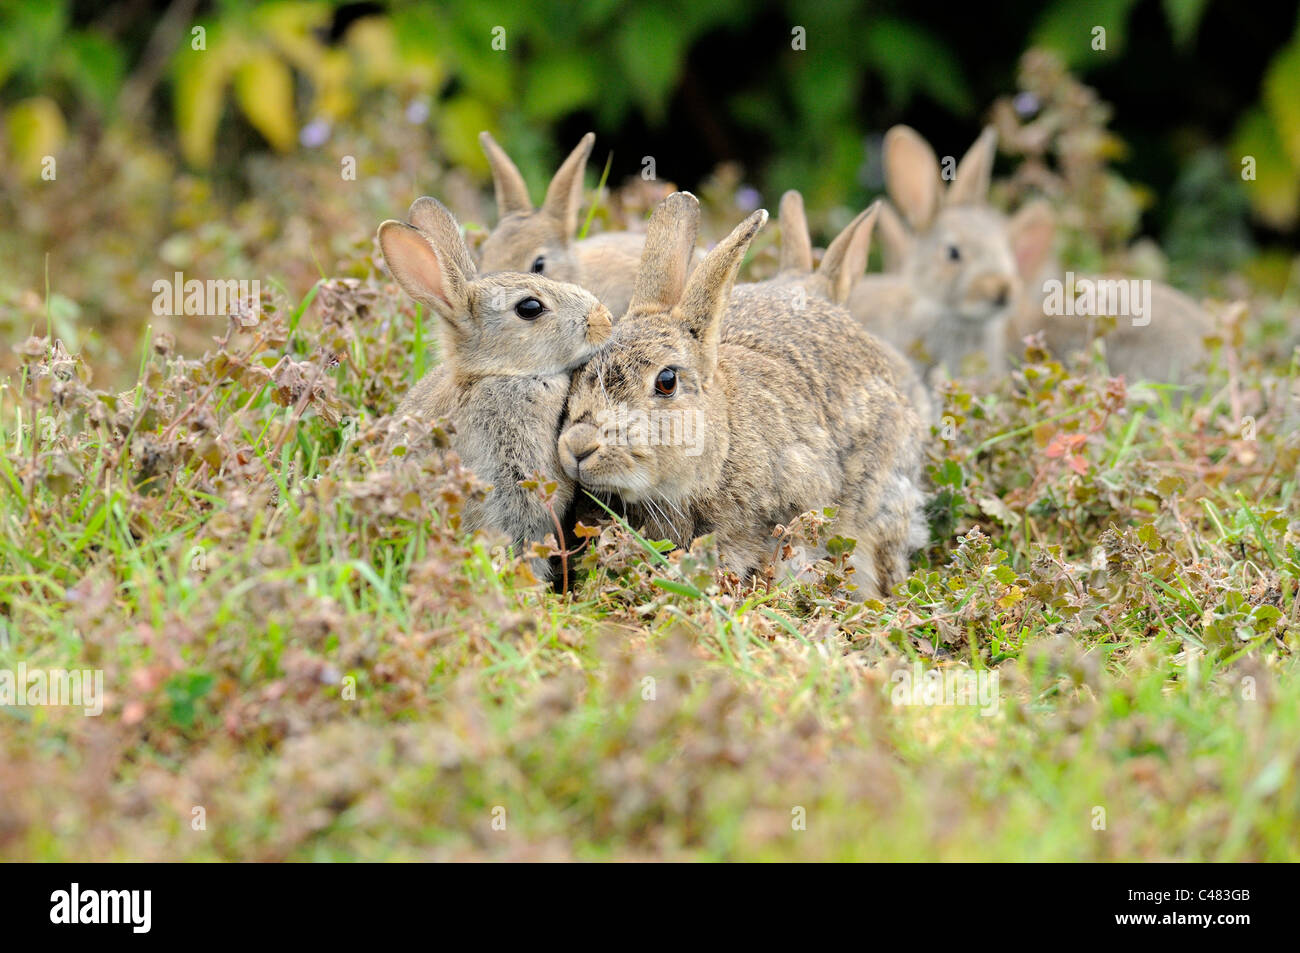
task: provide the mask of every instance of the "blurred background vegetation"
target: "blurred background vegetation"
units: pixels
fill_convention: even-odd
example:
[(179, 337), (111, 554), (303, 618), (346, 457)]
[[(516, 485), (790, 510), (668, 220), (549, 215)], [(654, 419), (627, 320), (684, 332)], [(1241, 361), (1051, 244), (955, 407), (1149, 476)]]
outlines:
[[(109, 366), (130, 366), (132, 345), (115, 337), (150, 321), (151, 283), (180, 269), (190, 275), (259, 277), (298, 297), (319, 277), (367, 268), (374, 226), (421, 194), (436, 193), (470, 223), (494, 221), (477, 132), (491, 129), (507, 147), (538, 194), (558, 161), (588, 128), (599, 134), (590, 182), (608, 158), (614, 186), (639, 174), (652, 156), (657, 177), (743, 207), (774, 204), (785, 188), (800, 187), (822, 240), (881, 190), (879, 138), (896, 121), (914, 125), (945, 155), (960, 155), (988, 121), (1004, 134), (1000, 176), (1039, 162), (1061, 182), (1101, 182), (1075, 215), (1077, 257), (1088, 263), (1124, 248), (1128, 268), (1157, 271), (1194, 292), (1232, 294), (1234, 274), (1281, 295), (1293, 283), (1300, 212), (1300, 22), (1295, 4), (1245, 6), (1225, 0), (1028, 0), (960, 7), (871, 0), (742, 3), (737, 0), (474, 0), (420, 3), (265, 2), (2, 0), (0, 15), (0, 328), (17, 340), (48, 321), (71, 348), (92, 347)], [(1021, 175), (998, 194), (1010, 203), (1038, 185)], [(351, 156), (356, 178), (340, 174)], [(1242, 179), (1247, 156), (1255, 178)]]

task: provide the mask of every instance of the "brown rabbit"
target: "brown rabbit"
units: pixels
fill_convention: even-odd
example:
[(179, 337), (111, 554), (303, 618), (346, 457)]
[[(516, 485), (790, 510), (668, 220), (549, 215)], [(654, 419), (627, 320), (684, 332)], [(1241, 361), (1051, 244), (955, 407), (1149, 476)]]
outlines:
[[(963, 368), (996, 373), (1006, 365), (1005, 352), (1018, 353), (1023, 336), (1043, 330), (1050, 350), (1062, 357), (1084, 347), (1100, 329), (1097, 317), (1050, 314), (1049, 289), (1065, 277), (1052, 253), (1056, 217), (1046, 200), (1029, 201), (1009, 220), (987, 203), (997, 135), (988, 127), (957, 166), (955, 177), (944, 193), (936, 155), (925, 140), (907, 126), (890, 129), (885, 141), (885, 184), (909, 224), (887, 207), (881, 213), (880, 228), (886, 266), (906, 279), (901, 285), (882, 277), (874, 288), (863, 288), (850, 307), (868, 317), (869, 328), (902, 299), (910, 303), (916, 320), (894, 340), (910, 356), (921, 353), (942, 362), (953, 372)], [(1151, 281), (1143, 315), (1119, 316), (1103, 337), (1110, 371), (1133, 380), (1184, 381), (1207, 354), (1204, 339), (1214, 326), (1210, 315), (1187, 296), (1162, 282)], [(983, 324), (961, 320), (978, 312), (978, 302), (1002, 302), (1002, 287), (1011, 287), (1011, 307), (991, 307)], [(1116, 276), (1080, 276), (1091, 282), (1121, 280)], [(962, 300), (976, 302), (974, 310), (959, 306)], [(936, 297), (948, 303), (948, 308), (933, 306)], [(922, 292), (926, 288), (941, 289), (939, 295)]]
[(1008, 329), (1014, 348), (1024, 337), (1041, 330), (1050, 352), (1064, 359), (1086, 348), (1095, 337), (1101, 336), (1110, 373), (1135, 381), (1193, 384), (1200, 380), (1199, 369), (1208, 355), (1205, 338), (1214, 331), (1214, 318), (1187, 295), (1160, 281), (1139, 282), (1134, 290), (1143, 296), (1142, 313), (1110, 314), (1094, 308), (1092, 314), (1061, 314), (1060, 297), (1053, 298), (1055, 281), (1064, 295), (1077, 295), (1084, 282), (1133, 284), (1133, 280), (1116, 275), (1078, 276), (1068, 288), (1058, 271), (1028, 290)]
[[(609, 312), (588, 290), (536, 274), (506, 272), (478, 275), (453, 215), (435, 199), (424, 197), (410, 206), (410, 224), (388, 220), (379, 227), (378, 239), (390, 271), (407, 294), (439, 315), (443, 364), (426, 374), (401, 401), (395, 416), (428, 421), (447, 417), (455, 426), (451, 444), (466, 465), (493, 487), (483, 504), (466, 508), (464, 529), (488, 528), (507, 534), (518, 547), (554, 532), (552, 517), (541, 500), (517, 484), (538, 471), (560, 483), (555, 509), (562, 518), (574, 491), (557, 458), (556, 439), (569, 387), (570, 372), (583, 363), (609, 336), (612, 325)], [(539, 578), (549, 578), (549, 567), (541, 560), (532, 561)]]
[[(788, 190), (781, 198), (779, 215), (780, 245), (779, 272), (767, 283), (774, 287), (785, 285), (802, 288), (808, 293), (818, 295), (836, 305), (847, 306), (853, 289), (863, 276), (869, 255), (872, 234), (882, 203), (878, 201), (854, 218), (833, 240), (814, 271), (812, 246), (802, 196), (797, 190)], [(923, 422), (932, 421), (933, 409), (927, 389), (908, 362), (895, 347), (878, 337), (877, 344), (894, 361), (905, 391)]]
[(583, 174), (596, 137), (591, 132), (585, 135), (551, 180), (541, 209), (533, 209), (526, 185), (518, 169), (487, 131), (480, 133), (480, 141), (492, 170), (500, 220), (481, 247), (481, 267), (484, 272), (513, 271), (537, 273), (589, 289), (617, 318), (627, 309), (645, 236), (628, 232), (605, 233), (575, 241), (583, 190)]
[(906, 574), (909, 553), (925, 540), (920, 479), (921, 423), (900, 389), (893, 362), (843, 309), (812, 295), (801, 310), (791, 309), (789, 291), (756, 285), (732, 286), (741, 261), (768, 213), (756, 211), (713, 248), (686, 279), (698, 228), (699, 204), (693, 195), (678, 191), (653, 212), (631, 305), (607, 344), (575, 378), (559, 455), (566, 474), (596, 492), (618, 494), (653, 536), (665, 536), (683, 547), (702, 534), (715, 533), (724, 567), (745, 579), (775, 559), (773, 528), (808, 510), (838, 505), (837, 531), (858, 541), (852, 558), (861, 595), (883, 595)]
[(1005, 369), (1008, 326), (1023, 298), (1025, 280), (1036, 278), (1050, 250), (1050, 224), (1044, 233), (1046, 202), (1029, 203), (1009, 220), (986, 203), (997, 137), (989, 127), (956, 166), (952, 184), (945, 191), (939, 163), (928, 143), (908, 126), (895, 126), (885, 135), (884, 160), (887, 190), (903, 219), (887, 203), (880, 213), (880, 228), (886, 266), (893, 274), (867, 276), (854, 287), (848, 307), (867, 327), (899, 348), (927, 378), (938, 368), (949, 374), (990, 375)]

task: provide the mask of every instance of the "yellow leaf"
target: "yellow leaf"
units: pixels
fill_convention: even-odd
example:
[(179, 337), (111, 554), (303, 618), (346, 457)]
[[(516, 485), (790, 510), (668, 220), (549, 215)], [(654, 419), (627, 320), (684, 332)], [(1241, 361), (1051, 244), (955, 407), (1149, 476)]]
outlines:
[(205, 168), (210, 165), (214, 154), (216, 133), (220, 119), (234, 48), (227, 42), (217, 36), (214, 29), (209, 28), (206, 50), (193, 50), (186, 44), (178, 53), (173, 65), (175, 79), (174, 110), (182, 154), (194, 166)]
[(315, 95), (311, 114), (336, 121), (348, 115), (354, 109), (355, 99), (347, 83), (351, 73), (351, 63), (346, 52), (341, 49), (329, 49), (321, 57), (311, 75)]
[(58, 105), (49, 97), (37, 96), (19, 102), (9, 109), (5, 118), (6, 133), (15, 166), (23, 177), (34, 180), (41, 179), (43, 162), (46, 156), (54, 156), (66, 138), (66, 124)]
[(351, 26), (346, 36), (348, 46), (352, 49), (358, 65), (358, 74), (362, 83), (370, 87), (396, 85), (403, 77), (397, 53), (397, 44), (391, 22), (386, 19), (374, 16), (362, 18)]
[(286, 152), (292, 149), (296, 141), (296, 126), (294, 106), (293, 78), (289, 67), (270, 51), (260, 50), (244, 60), (235, 71), (234, 86), (236, 100), (250, 123), (277, 151)]
[(1263, 100), (1281, 145), (1289, 157), (1293, 167), (1300, 167), (1300, 33), (1297, 39), (1277, 55), (1270, 64), (1263, 83)]
[(1253, 170), (1254, 178), (1243, 180), (1243, 186), (1257, 216), (1274, 228), (1287, 229), (1295, 223), (1300, 206), (1300, 176), (1292, 164), (1275, 128), (1263, 110), (1256, 108), (1246, 114), (1238, 126), (1229, 153), (1234, 163), (1234, 170), (1239, 174), (1245, 169)]
[(296, 68), (307, 75), (312, 75), (314, 67), (327, 48), (318, 37), (328, 26), (333, 15), (329, 4), (293, 2), (285, 2), (263, 3), (257, 7), (253, 17), (254, 31), (267, 40)]

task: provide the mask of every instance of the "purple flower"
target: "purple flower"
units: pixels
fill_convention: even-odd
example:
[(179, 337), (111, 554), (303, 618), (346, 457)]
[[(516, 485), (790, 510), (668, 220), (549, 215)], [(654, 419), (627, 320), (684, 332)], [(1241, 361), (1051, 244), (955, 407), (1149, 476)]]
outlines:
[(422, 98), (418, 98), (411, 101), (408, 105), (405, 111), (405, 118), (409, 123), (418, 125), (424, 123), (429, 118), (430, 110), (427, 100)]
[(737, 190), (735, 198), (736, 204), (742, 211), (751, 212), (759, 208), (761, 203), (761, 195), (757, 190), (749, 186), (743, 186)]
[(1035, 94), (1028, 92), (1021, 92), (1015, 96), (1013, 103), (1013, 107), (1018, 114), (1023, 118), (1028, 119), (1037, 113), (1041, 109), (1041, 104), (1038, 98)]
[(330, 138), (331, 127), (327, 120), (317, 118), (306, 124), (300, 131), (300, 144), (307, 148), (317, 148), (321, 146)]

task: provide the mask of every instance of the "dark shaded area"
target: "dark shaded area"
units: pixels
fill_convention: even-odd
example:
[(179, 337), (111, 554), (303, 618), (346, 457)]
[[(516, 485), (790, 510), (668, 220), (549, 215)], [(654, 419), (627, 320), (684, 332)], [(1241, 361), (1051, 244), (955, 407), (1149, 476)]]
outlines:
[[(547, 127), (555, 155), (563, 155), (588, 128), (600, 130), (600, 150), (615, 153), (615, 177), (635, 172), (642, 156), (653, 152), (660, 171), (685, 187), (696, 188), (724, 160), (740, 161), (751, 180), (773, 193), (791, 185), (768, 174), (776, 160), (793, 152), (816, 150), (820, 144), (800, 142), (787, 120), (801, 109), (791, 89), (776, 87), (782, 109), (758, 122), (738, 116), (733, 102), (757, 89), (772, 90), (778, 65), (790, 67), (789, 27), (808, 15), (807, 55), (814, 63), (819, 47), (846, 46), (853, 60), (851, 99), (857, 126), (863, 133), (863, 166), (873, 137), (901, 121), (919, 129), (942, 154), (959, 154), (974, 140), (994, 100), (1015, 90), (1018, 61), (1046, 16), (1068, 5), (1060, 0), (1026, 0), (980, 5), (834, 0), (814, 6), (764, 0), (724, 27), (713, 27), (689, 44), (661, 120), (650, 121), (640, 109), (627, 109), (616, 123), (599, 119), (594, 108), (572, 112)], [(1261, 76), (1295, 32), (1298, 2), (1245, 3), (1208, 0), (1188, 43), (1177, 43), (1164, 0), (1138, 0), (1118, 23), (1097, 15), (1109, 32), (1112, 51), (1074, 65), (1078, 75), (1114, 107), (1111, 127), (1130, 149), (1114, 166), (1123, 177), (1146, 186), (1157, 198), (1141, 223), (1146, 234), (1166, 235), (1179, 210), (1171, 197), (1193, 154), (1202, 148), (1223, 148), (1244, 114), (1261, 100)], [(887, 92), (888, 78), (865, 48), (874, 25), (890, 19), (921, 28), (955, 60), (972, 108), (960, 113), (918, 89), (896, 102)], [(78, 0), (72, 4), (72, 21), (118, 36), (132, 62), (146, 44), (150, 26), (171, 5), (161, 0), (127, 0), (109, 5)], [(337, 7), (324, 39), (336, 44), (362, 17), (408, 7), (404, 2), (356, 2)], [(853, 182), (843, 162), (832, 169), (845, 201), (864, 199), (879, 186), (873, 180)], [(227, 122), (224, 133), (237, 155), (262, 143), (243, 123)], [(1251, 224), (1260, 243), (1300, 249), (1300, 237)], [(222, 3), (197, 2), (194, 17), (222, 14)], [(446, 100), (461, 91), (461, 79), (452, 73), (440, 94)], [(534, 48), (534, 38), (524, 34), (515, 48), (526, 58)], [(239, 177), (237, 169), (213, 169), (217, 181)], [(618, 5), (619, 16), (637, 6)], [(1086, 27), (1079, 44), (1087, 47)]]
[[(1119, 56), (1098, 57), (1096, 66), (1080, 74), (1114, 109), (1112, 128), (1129, 146), (1129, 154), (1115, 166), (1121, 175), (1149, 186), (1158, 196), (1168, 196), (1187, 152), (1226, 141), (1243, 112), (1259, 101), (1262, 77), (1272, 57), (1288, 42), (1295, 28), (1298, 4), (1290, 2), (1244, 4), (1211, 0), (1196, 34), (1186, 48), (1176, 47), (1160, 0), (1143, 0), (1128, 16), (1124, 50)], [(616, 129), (602, 129), (602, 144), (619, 156), (639, 156), (651, 141), (662, 167), (674, 169), (681, 183), (698, 183), (722, 160), (736, 160), (758, 176), (782, 145), (780, 127), (758, 134), (716, 107), (763, 79), (769, 64), (754, 53), (788, 30), (788, 16), (775, 4), (768, 4), (741, 30), (715, 30), (693, 45), (662, 127), (652, 128), (636, 113)], [(902, 109), (891, 106), (877, 75), (863, 61), (857, 93), (858, 115), (863, 127), (880, 133), (899, 121), (918, 128), (940, 149), (961, 153), (976, 137), (992, 101), (1015, 90), (1017, 62), (1049, 2), (1024, 1), (967, 7), (892, 2), (875, 5), (877, 13), (922, 22), (958, 59), (978, 109), (972, 115), (957, 115), (925, 96), (914, 96)], [(577, 114), (556, 126), (556, 149), (562, 150), (596, 123), (592, 114)], [(1168, 209), (1159, 203), (1148, 213), (1145, 230), (1159, 233), (1168, 223)], [(848, 29), (870, 30), (869, 19)]]

